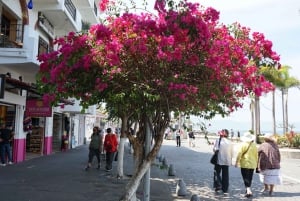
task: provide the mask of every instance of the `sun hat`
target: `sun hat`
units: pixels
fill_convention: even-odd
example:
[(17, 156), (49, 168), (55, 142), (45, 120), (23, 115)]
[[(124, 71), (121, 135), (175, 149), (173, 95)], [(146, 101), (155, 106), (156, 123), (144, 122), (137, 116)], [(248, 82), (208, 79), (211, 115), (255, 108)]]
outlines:
[(245, 132), (241, 138), (241, 141), (245, 142), (249, 142), (254, 141), (254, 135), (253, 135), (249, 132)]
[(274, 134), (270, 133), (266, 133), (264, 136), (264, 139), (272, 140), (273, 142), (274, 138)]

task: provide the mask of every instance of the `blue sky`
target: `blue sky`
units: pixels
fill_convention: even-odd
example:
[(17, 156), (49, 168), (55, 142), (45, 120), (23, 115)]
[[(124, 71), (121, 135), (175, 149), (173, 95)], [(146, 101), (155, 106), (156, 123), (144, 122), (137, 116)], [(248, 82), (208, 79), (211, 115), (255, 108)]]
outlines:
[[(203, 0), (199, 2), (203, 5), (212, 7), (219, 11), (220, 11), (220, 22), (227, 24), (238, 22), (245, 26), (250, 27), (252, 31), (256, 31), (264, 33), (265, 37), (273, 42), (274, 50), (280, 55), (282, 64), (291, 66), (290, 74), (300, 79), (300, 0), (244, 0), (240, 1), (232, 0)], [(249, 100), (245, 100), (244, 104), (244, 108), (223, 119), (223, 118), (218, 117), (211, 121), (212, 126), (211, 129), (215, 130), (226, 125), (229, 128), (244, 130), (251, 128), (251, 115), (249, 109)], [(289, 89), (288, 106), (289, 107), (288, 114), (289, 124), (293, 124), (296, 131), (300, 131), (300, 118), (299, 111), (300, 89)], [(270, 95), (261, 96), (261, 125), (262, 131), (272, 131), (272, 103)], [(276, 116), (278, 127), (282, 122), (281, 93), (277, 90), (276, 95)], [(281, 130), (279, 127), (277, 130)]]
[[(300, 79), (300, 0), (214, 0), (189, 0), (192, 2), (197, 2), (207, 7), (212, 7), (220, 12), (220, 22), (226, 24), (230, 24), (234, 22), (238, 22), (244, 26), (249, 27), (253, 31), (264, 33), (265, 37), (273, 42), (273, 49), (280, 55), (282, 64), (291, 66), (290, 74)], [(245, 107), (225, 118), (217, 117), (210, 121), (211, 125), (210, 129), (214, 131), (227, 127), (228, 129), (241, 130), (249, 130), (251, 127), (251, 114), (249, 110), (249, 100), (244, 100), (244, 106)], [(289, 124), (293, 124), (295, 127), (294, 131), (300, 131), (300, 119), (299, 110), (300, 90), (296, 88), (289, 90), (288, 104), (289, 108), (288, 113)], [(261, 98), (261, 131), (272, 131), (272, 104), (271, 95), (266, 95)], [(276, 91), (276, 112), (277, 124), (279, 127), (282, 122), (281, 92)], [(155, 0), (147, 1), (149, 10), (152, 11)], [(200, 121), (199, 118), (195, 118), (196, 123)], [(280, 128), (276, 130), (282, 130)]]

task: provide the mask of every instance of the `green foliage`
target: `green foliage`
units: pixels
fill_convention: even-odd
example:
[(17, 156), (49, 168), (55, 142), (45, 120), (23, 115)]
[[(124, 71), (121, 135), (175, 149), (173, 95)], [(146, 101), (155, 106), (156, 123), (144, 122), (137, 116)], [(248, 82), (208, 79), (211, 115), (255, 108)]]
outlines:
[(281, 147), (285, 147), (300, 148), (300, 134), (293, 134), (295, 135), (285, 134), (287, 135), (279, 136), (277, 138), (277, 144)]
[(281, 147), (289, 147), (289, 142), (286, 136), (285, 135), (283, 136), (279, 136), (277, 139), (277, 144)]
[(91, 27), (91, 23), (87, 21), (83, 21), (82, 24), (82, 30), (83, 32), (87, 32), (90, 28)]
[(299, 148), (300, 146), (300, 134), (297, 134), (297, 136), (296, 134), (292, 140), (291, 146), (297, 148)]

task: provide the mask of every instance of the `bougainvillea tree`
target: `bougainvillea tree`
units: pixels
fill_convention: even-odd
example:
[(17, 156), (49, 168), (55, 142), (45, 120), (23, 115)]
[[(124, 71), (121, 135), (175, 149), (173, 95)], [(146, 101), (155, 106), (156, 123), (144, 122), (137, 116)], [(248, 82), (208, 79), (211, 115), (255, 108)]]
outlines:
[[(142, 148), (145, 137), (145, 126), (149, 125), (154, 136), (155, 142), (150, 152), (146, 155), (140, 154), (144, 160), (140, 160), (135, 173), (128, 185), (122, 200), (130, 200), (137, 188), (142, 177), (150, 166), (162, 143), (164, 131), (167, 127), (170, 120), (169, 115), (171, 111), (200, 115), (206, 118), (211, 118), (217, 114), (226, 115), (243, 106), (240, 100), (251, 93), (260, 95), (273, 89), (272, 85), (263, 78), (258, 72), (259, 62), (271, 63), (278, 61), (278, 57), (272, 50), (272, 44), (265, 40), (262, 34), (249, 35), (250, 30), (238, 25), (233, 30), (218, 22), (219, 14), (214, 8), (205, 8), (197, 4), (182, 1), (175, 5), (173, 1), (157, 0), (155, 6), (158, 15), (147, 13), (136, 14), (127, 12), (117, 17), (108, 16), (106, 24), (99, 24), (92, 26), (87, 34), (79, 34), (71, 33), (67, 36), (56, 40), (57, 50), (39, 57), (41, 62), (38, 80), (41, 91), (45, 94), (44, 98), (53, 103), (62, 98), (74, 97), (81, 100), (81, 103), (84, 107), (106, 101), (111, 108), (115, 108), (116, 114), (122, 115), (132, 113), (134, 117), (140, 117), (139, 129), (134, 148), (136, 153), (144, 153)], [(106, 7), (103, 3), (109, 3), (109, 1), (102, 1), (101, 9)], [(124, 121), (128, 120), (129, 116), (125, 116)], [(242, 33), (246, 33), (243, 38)]]

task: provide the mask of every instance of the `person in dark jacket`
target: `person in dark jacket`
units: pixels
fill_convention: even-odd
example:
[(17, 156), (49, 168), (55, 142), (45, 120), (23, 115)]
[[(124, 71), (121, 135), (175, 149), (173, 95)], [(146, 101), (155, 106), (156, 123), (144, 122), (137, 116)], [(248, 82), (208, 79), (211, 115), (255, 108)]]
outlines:
[(8, 128), (5, 127), (5, 124), (1, 124), (0, 135), (0, 146), (1, 166), (6, 166), (6, 156), (8, 160), (8, 164), (13, 164), (12, 159), (11, 147), (11, 143), (13, 139), (14, 134), (12, 130)]
[(189, 146), (191, 147), (195, 147), (195, 136), (193, 131), (191, 131), (188, 133), (189, 139)]
[(98, 163), (97, 169), (100, 169), (100, 154), (102, 150), (102, 136), (99, 131), (99, 129), (98, 127), (94, 127), (93, 130), (93, 132), (91, 136), (91, 141), (89, 147), (88, 163), (85, 169), (86, 170), (87, 170), (91, 167), (94, 156), (96, 156)]
[(275, 184), (276, 185), (281, 185), (282, 183), (282, 178), (280, 170), (280, 166), (281, 156), (278, 145), (276, 144), (274, 135), (270, 133), (266, 133), (264, 137), (265, 142), (260, 145), (258, 149), (258, 169), (260, 173), (260, 181), (264, 184), (264, 188), (262, 191), (263, 193), (268, 192), (271, 197), (273, 194)]

